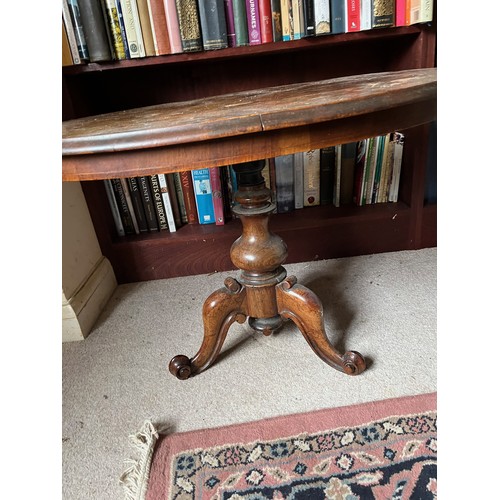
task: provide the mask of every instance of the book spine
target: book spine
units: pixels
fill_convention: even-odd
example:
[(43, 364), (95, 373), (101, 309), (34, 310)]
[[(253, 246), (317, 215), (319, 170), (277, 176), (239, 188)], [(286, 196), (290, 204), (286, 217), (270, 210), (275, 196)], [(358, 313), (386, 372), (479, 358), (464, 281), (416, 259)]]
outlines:
[(159, 182), (158, 173), (153, 175), (149, 176), (152, 197), (159, 225), (160, 231), (168, 229), (168, 223), (162, 198), (162, 194), (161, 189)]
[(182, 190), (181, 180), (179, 171), (172, 174), (173, 180), (174, 178), (175, 192), (177, 197), (177, 201), (179, 206), (180, 216), (181, 223), (178, 225), (187, 224), (188, 220), (186, 211), (186, 207)]
[(213, 206), (209, 169), (199, 169), (191, 171), (193, 183), (198, 216), (198, 220), (200, 224), (210, 224), (215, 223), (214, 207)]
[(144, 46), (143, 31), (141, 25), (138, 7), (137, 2), (139, 0), (130, 0), (130, 4), (132, 9), (132, 14), (137, 35), (139, 46), (139, 51), (140, 57), (146, 57), (145, 44)]
[(72, 59), (73, 64), (81, 64), (82, 62), (79, 53), (78, 46), (74, 30), (72, 23), (68, 5), (65, 0), (63, 0), (62, 5), (62, 15), (64, 30), (67, 36), (68, 42), (70, 48)]
[(233, 214), (232, 210), (233, 202), (232, 189), (230, 181), (229, 172), (229, 166), (223, 166), (219, 168), (221, 178), (222, 196), (224, 211), (224, 217), (227, 222), (233, 218)]
[(154, 45), (153, 33), (151, 24), (149, 11), (148, 0), (137, 0), (137, 7), (140, 24), (142, 32), (142, 37), (144, 45), (145, 56), (156, 56), (155, 43)]
[(373, 0), (360, 0), (360, 31), (368, 30), (372, 29), (372, 6)]
[(142, 201), (139, 184), (137, 178), (133, 177), (127, 179), (128, 183), (128, 186), (133, 207), (139, 230), (139, 232), (148, 232), (148, 227), (145, 213)]
[(314, 0), (314, 11), (315, 33), (316, 35), (331, 34), (330, 16), (330, 0)]
[(416, 24), (421, 22), (421, 0), (409, 0), (410, 4), (410, 10), (409, 14), (410, 18), (409, 20), (409, 24)]
[(367, 149), (365, 162), (363, 176), (363, 183), (362, 190), (361, 205), (366, 205), (367, 203), (369, 187), (371, 176), (373, 157), (375, 153), (375, 138), (369, 138), (367, 141)]
[(67, 4), (69, 9), (70, 17), (78, 48), (80, 58), (85, 61), (89, 60), (88, 46), (86, 41), (82, 23), (79, 5), (77, 0), (67, 0)]
[(62, 66), (70, 66), (74, 64), (70, 46), (69, 43), (68, 38), (64, 24), (64, 21), (62, 21)]
[(148, 178), (145, 176), (141, 176), (137, 178), (145, 213), (148, 230), (152, 232), (159, 230), (158, 219), (157, 221), (156, 211), (151, 191), (151, 187)]
[(365, 194), (365, 204), (371, 204), (372, 202), (373, 191), (377, 166), (378, 152), (379, 152), (380, 136), (376, 136), (372, 141), (373, 147), (370, 158), (369, 167), (369, 173), (367, 179)]
[(304, 18), (305, 36), (315, 36), (315, 21), (314, 4), (314, 0), (303, 0), (304, 10)]
[(212, 191), (212, 199), (215, 221), (216, 225), (225, 225), (224, 208), (222, 194), (222, 187), (220, 175), (219, 168), (213, 167), (209, 169), (209, 173), (210, 183)]
[(406, 2), (410, 0), (395, 0), (395, 26), (399, 27), (400, 26), (405, 26), (406, 24)]
[(296, 40), (303, 38), (305, 30), (304, 25), (304, 19), (303, 0), (292, 0), (292, 6), (293, 28), (293, 39)]
[(334, 200), (334, 190), (335, 150), (335, 146), (320, 148), (320, 205), (325, 205), (332, 204)]
[(372, 191), (372, 203), (376, 203), (378, 199), (383, 165), (383, 160), (385, 152), (385, 136), (380, 136), (378, 141), (377, 156), (376, 167), (373, 186)]
[(334, 147), (333, 160), (333, 183), (332, 198), (332, 202), (335, 207), (339, 207), (341, 202), (341, 182), (343, 167), (342, 156), (342, 152), (344, 148), (344, 145), (338, 145)]
[(355, 164), (357, 156), (357, 142), (353, 142), (342, 145), (340, 163), (341, 161), (340, 198), (340, 205), (349, 204), (353, 202), (354, 180), (355, 172)]
[(106, 193), (112, 214), (115, 224), (116, 229), (119, 236), (125, 236), (125, 232), (122, 220), (121, 220), (119, 208), (115, 197), (111, 180), (108, 179), (103, 181), (105, 187)]
[(175, 224), (177, 228), (181, 227), (182, 225), (179, 203), (177, 195), (174, 177), (173, 173), (165, 174), (169, 195), (172, 210)]
[(125, 233), (127, 235), (135, 234), (135, 231), (131, 216), (130, 211), (120, 179), (112, 179), (112, 184), (113, 190), (118, 206)]
[(303, 153), (304, 157), (304, 207), (312, 206), (316, 206), (320, 204), (320, 149), (313, 149)]
[(127, 205), (129, 210), (132, 223), (135, 234), (139, 234), (140, 232), (132, 200), (128, 184), (128, 178), (121, 178), (120, 180)]
[(88, 0), (80, 2), (80, 14), (88, 50), (90, 62), (110, 61), (112, 58), (102, 11), (100, 0)]
[(170, 232), (176, 232), (176, 226), (174, 218), (172, 203), (171, 192), (168, 185), (167, 181), (166, 174), (157, 174), (158, 182), (161, 194), (161, 198), (163, 205), (165, 209), (165, 215), (168, 228)]
[(165, 14), (166, 21), (169, 38), (171, 53), (182, 53), (183, 51), (178, 18), (176, 4), (176, 0), (164, 0)]
[(356, 155), (354, 165), (354, 175), (353, 198), (352, 200), (356, 205), (361, 206), (362, 204), (363, 180), (365, 169), (366, 156), (368, 143), (368, 139), (364, 139), (357, 142), (356, 147)]
[(198, 0), (200, 22), (201, 24), (201, 33), (204, 50), (213, 50), (228, 48), (228, 41), (226, 19), (223, 0)]
[(272, 22), (271, 18), (272, 16), (271, 5), (270, 0), (258, 0), (259, 16), (260, 27), (262, 43), (268, 43), (273, 42), (273, 35)]
[(282, 41), (289, 41), (293, 39), (293, 24), (290, 17), (293, 15), (293, 9), (291, 15), (290, 10), (290, 0), (281, 0), (280, 9), (281, 7), (281, 25)]
[(420, 22), (431, 22), (433, 19), (433, 0), (421, 0), (421, 13)]
[(355, 32), (360, 31), (360, 0), (346, 0), (346, 27), (345, 32)]
[(187, 222), (189, 224), (197, 224), (198, 222), (196, 203), (194, 192), (192, 177), (190, 171), (181, 171), (180, 174), (181, 185), (183, 193), (184, 200), (186, 208)]
[(389, 201), (393, 202), (397, 202), (398, 198), (399, 186), (401, 170), (403, 154), (404, 142), (405, 137), (402, 133), (396, 132), (393, 138), (394, 144), (393, 167), (393, 172), (391, 180), (389, 195)]
[(261, 44), (262, 42), (260, 24), (260, 18), (259, 11), (258, 0), (246, 0), (247, 23), (248, 27), (249, 44), (254, 45)]
[(233, 4), (234, 21), (235, 25), (236, 43), (237, 46), (244, 46), (249, 44), (248, 24), (247, 20), (246, 5), (246, 0), (232, 0)]
[(271, 0), (272, 19), (273, 39), (274, 42), (278, 42), (283, 40), (282, 33), (281, 9), (281, 0)]
[(228, 47), (233, 47), (237, 46), (236, 39), (236, 33), (234, 17), (233, 0), (224, 0), (224, 4), (226, 23), (227, 35)]
[(179, 28), (182, 47), (182, 51), (185, 52), (201, 51), (203, 48), (200, 25), (200, 15), (196, 0), (175, 0)]
[(115, 0), (104, 0), (104, 4), (107, 21), (112, 40), (114, 56), (116, 60), (122, 60), (126, 59), (125, 43), (121, 32), (118, 9)]
[(294, 209), (302, 209), (304, 206), (304, 166), (303, 161), (304, 159), (303, 154), (300, 152), (294, 154)]
[(165, 55), (171, 53), (170, 43), (168, 35), (168, 31), (163, 0), (148, 0), (148, 7), (150, 18), (150, 22), (153, 35), (153, 39), (155, 46), (156, 55)]
[(388, 178), (390, 178), (392, 167), (393, 141), (392, 143), (391, 139), (391, 134), (387, 134), (385, 138), (384, 152), (380, 184), (379, 189), (377, 196), (377, 203), (383, 203), (387, 202)]
[(139, 37), (134, 18), (133, 7), (133, 0), (119, 0), (125, 28), (128, 50), (131, 58), (137, 58), (141, 57), (141, 47), (143, 47), (142, 40), (139, 40)]
[(372, 0), (372, 28), (392, 27), (394, 26), (395, 16), (395, 1), (379, 0)]
[(118, 13), (120, 28), (121, 33), (124, 44), (126, 59), (130, 59), (131, 57), (130, 52), (128, 46), (128, 41), (126, 31), (125, 20), (123, 14), (122, 5), (120, 2), (120, 0), (116, 0), (117, 9)]
[(277, 213), (285, 213), (293, 211), (295, 206), (294, 203), (294, 157), (293, 153), (288, 155), (279, 156), (274, 159), (276, 182), (276, 197)]
[(331, 20), (331, 30), (332, 34), (338, 34), (345, 33), (346, 28), (345, 7), (345, 0), (330, 0)]

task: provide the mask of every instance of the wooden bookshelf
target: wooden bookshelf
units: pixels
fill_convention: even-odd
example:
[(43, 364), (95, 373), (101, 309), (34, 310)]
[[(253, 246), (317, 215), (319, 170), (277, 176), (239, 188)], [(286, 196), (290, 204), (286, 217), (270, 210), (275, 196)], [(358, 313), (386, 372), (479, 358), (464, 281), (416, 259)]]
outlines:
[[(416, 25), (407, 27), (376, 30), (205, 52), (172, 55), (101, 64), (90, 64), (63, 68), (63, 119), (77, 118), (150, 105), (196, 99), (234, 92), (302, 82), (312, 82), (336, 77), (387, 71), (435, 67), (435, 25)], [(421, 125), (403, 131), (406, 137), (400, 188), (399, 202), (366, 206), (325, 206), (305, 208), (292, 213), (272, 216), (270, 228), (287, 242), (288, 250), (287, 263), (400, 250), (421, 248), (436, 245), (436, 205), (424, 206), (425, 174), (429, 125)], [(231, 221), (224, 226), (184, 226), (175, 233), (161, 233), (122, 237), (117, 236), (102, 181), (83, 181), (82, 186), (103, 254), (110, 260), (119, 283), (223, 271), (235, 268), (229, 259), (229, 248), (242, 231), (238, 220)]]

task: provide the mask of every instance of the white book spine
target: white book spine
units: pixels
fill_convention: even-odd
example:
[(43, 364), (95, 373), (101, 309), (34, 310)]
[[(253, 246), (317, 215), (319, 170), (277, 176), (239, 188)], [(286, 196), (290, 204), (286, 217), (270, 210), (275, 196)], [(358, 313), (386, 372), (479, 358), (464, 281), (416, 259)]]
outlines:
[(360, 0), (360, 30), (370, 30), (372, 27), (372, 0)]
[(398, 196), (400, 176), (402, 162), (403, 148), (403, 140), (401, 136), (396, 136), (394, 145), (393, 168), (393, 172), (390, 189), (389, 201), (394, 202), (398, 202)]
[(120, 0), (120, 2), (127, 40), (127, 44), (130, 54), (130, 58), (137, 58), (141, 57), (140, 52), (140, 45), (142, 45), (142, 39), (140, 44), (134, 18), (132, 3), (133, 3), (133, 0)]
[(67, 35), (74, 64), (81, 64), (81, 59), (79, 55), (77, 42), (72, 23), (68, 5), (66, 0), (62, 0), (62, 15)]
[(165, 209), (168, 227), (170, 232), (176, 232), (175, 222), (172, 208), (171, 201), (169, 194), (167, 182), (165, 174), (158, 174), (158, 179), (160, 187), (161, 193), (162, 198)]
[(304, 169), (304, 207), (311, 206), (315, 206), (320, 204), (320, 149), (314, 149), (303, 153)]
[(330, 0), (314, 0), (314, 9), (315, 27), (315, 31), (316, 35), (327, 34), (331, 33), (330, 6)]

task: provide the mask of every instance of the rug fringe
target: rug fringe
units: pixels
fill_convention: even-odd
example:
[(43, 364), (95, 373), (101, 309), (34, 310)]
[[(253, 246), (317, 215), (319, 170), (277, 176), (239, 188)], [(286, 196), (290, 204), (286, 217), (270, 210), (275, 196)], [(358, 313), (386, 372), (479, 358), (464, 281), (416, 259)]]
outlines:
[(120, 483), (124, 486), (126, 500), (144, 500), (146, 493), (148, 484), (150, 469), (154, 448), (159, 435), (158, 431), (150, 420), (146, 420), (143, 425), (140, 431), (135, 434), (129, 436), (132, 445), (139, 451), (140, 455), (138, 459), (129, 459), (125, 460), (126, 469), (120, 477)]

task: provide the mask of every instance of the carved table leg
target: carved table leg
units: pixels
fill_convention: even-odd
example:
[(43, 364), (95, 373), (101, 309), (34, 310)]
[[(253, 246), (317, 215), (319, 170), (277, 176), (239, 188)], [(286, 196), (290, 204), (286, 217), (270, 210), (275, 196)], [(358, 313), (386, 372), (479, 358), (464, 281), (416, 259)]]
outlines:
[(284, 318), (293, 320), (300, 330), (313, 351), (327, 364), (349, 375), (356, 375), (362, 373), (366, 366), (363, 356), (355, 351), (348, 351), (342, 355), (331, 345), (325, 333), (322, 304), (316, 295), (306, 287), (296, 284), (296, 278), (291, 276), (276, 286), (277, 300), (280, 315)]
[(183, 355), (177, 355), (169, 362), (169, 371), (178, 378), (183, 380), (208, 368), (215, 360), (220, 352), (229, 328), (235, 320), (242, 324), (246, 319), (245, 304), (246, 294), (245, 289), (234, 278), (228, 278), (224, 281), (226, 286), (212, 293), (205, 301), (203, 308), (204, 335), (202, 345), (194, 357), (190, 359)]

